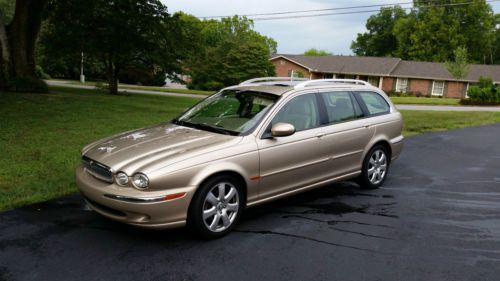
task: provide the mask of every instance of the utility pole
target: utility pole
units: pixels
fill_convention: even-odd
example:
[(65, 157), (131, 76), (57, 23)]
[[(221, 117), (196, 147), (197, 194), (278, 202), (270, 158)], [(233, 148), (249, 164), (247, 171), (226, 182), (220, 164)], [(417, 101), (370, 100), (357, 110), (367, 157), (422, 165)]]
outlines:
[(85, 78), (83, 66), (84, 62), (84, 54), (82, 50), (81, 55), (81, 66), (80, 81), (81, 83), (85, 83)]

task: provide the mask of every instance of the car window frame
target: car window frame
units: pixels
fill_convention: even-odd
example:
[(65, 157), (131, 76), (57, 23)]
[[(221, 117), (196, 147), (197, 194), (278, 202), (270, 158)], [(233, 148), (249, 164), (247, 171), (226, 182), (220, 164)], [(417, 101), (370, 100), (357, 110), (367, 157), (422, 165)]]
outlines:
[(262, 127), (258, 130), (257, 137), (259, 139), (267, 139), (272, 138), (271, 131), (272, 121), (282, 108), (288, 104), (293, 99), (303, 95), (310, 94), (314, 95), (316, 100), (318, 115), (320, 122), (319, 126), (314, 127), (299, 131), (300, 132), (305, 132), (309, 130), (316, 129), (324, 126), (323, 121), (322, 112), (321, 114), (322, 109), (322, 105), (320, 99), (321, 99), (318, 95), (318, 89), (313, 89), (315, 90), (311, 90), (296, 92), (285, 97), (281, 96), (276, 102), (273, 107), (265, 118), (261, 121)]
[[(324, 117), (322, 126), (329, 126), (346, 123), (347, 122), (351, 122), (363, 119), (368, 117), (367, 115), (367, 111), (365, 111), (362, 105), (354, 95), (354, 94), (351, 90), (337, 89), (334, 89), (330, 90), (318, 91), (317, 95), (322, 104)], [(326, 104), (321, 95), (323, 93), (327, 94), (328, 93), (333, 93), (337, 92), (347, 92), (351, 101), (357, 103), (360, 109), (361, 109), (362, 115), (353, 119), (337, 122), (329, 122), (329, 118)]]
[[(365, 90), (360, 90), (356, 91), (351, 91), (351, 92), (354, 96), (358, 102), (358, 103), (361, 107), (362, 111), (364, 112), (365, 118), (369, 118), (384, 115), (386, 115), (391, 113), (391, 104), (379, 93), (375, 91)], [(368, 107), (365, 102), (361, 96), (361, 93), (369, 93), (377, 95), (385, 102), (388, 108), (388, 110), (387, 111), (373, 114), (369, 111)]]

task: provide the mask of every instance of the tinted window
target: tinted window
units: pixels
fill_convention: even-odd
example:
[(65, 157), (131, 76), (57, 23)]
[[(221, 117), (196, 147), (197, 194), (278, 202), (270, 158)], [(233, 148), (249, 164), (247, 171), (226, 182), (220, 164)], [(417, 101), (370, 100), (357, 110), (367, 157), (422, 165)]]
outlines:
[(319, 126), (320, 122), (318, 111), (317, 101), (314, 94), (306, 94), (294, 98), (287, 103), (284, 107), (280, 109), (279, 113), (273, 118), (272, 124), (275, 124), (279, 122), (289, 123), (295, 126), (296, 131), (300, 131), (317, 127)]
[(352, 98), (348, 92), (333, 92), (329, 93), (320, 93), (325, 105), (327, 111), (328, 119), (328, 123), (335, 123), (342, 122), (355, 119), (363, 116), (362, 110), (356, 100)]
[(390, 108), (387, 102), (379, 94), (371, 92), (360, 92), (359, 95), (365, 104), (367, 108), (367, 109), (371, 115), (386, 113), (388, 113)]

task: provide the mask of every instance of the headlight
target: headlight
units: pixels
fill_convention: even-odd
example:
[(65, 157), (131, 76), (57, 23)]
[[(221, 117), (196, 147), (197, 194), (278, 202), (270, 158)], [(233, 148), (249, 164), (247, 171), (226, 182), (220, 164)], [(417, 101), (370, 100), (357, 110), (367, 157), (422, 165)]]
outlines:
[(149, 184), (149, 180), (147, 176), (141, 173), (135, 173), (133, 177), (133, 182), (134, 186), (140, 189), (142, 189), (147, 188)]
[(118, 185), (124, 186), (128, 184), (129, 180), (129, 179), (128, 175), (122, 172), (118, 172), (115, 176), (115, 180)]

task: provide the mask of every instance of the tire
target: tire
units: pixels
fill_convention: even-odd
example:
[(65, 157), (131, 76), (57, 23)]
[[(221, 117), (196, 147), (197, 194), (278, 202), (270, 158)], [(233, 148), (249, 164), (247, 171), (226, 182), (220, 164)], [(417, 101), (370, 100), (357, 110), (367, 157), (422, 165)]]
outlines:
[(384, 182), (388, 174), (390, 161), (388, 157), (388, 153), (387, 148), (381, 145), (376, 145), (368, 152), (363, 162), (361, 175), (357, 179), (358, 184), (363, 188), (370, 189), (376, 189), (380, 187)]
[(242, 212), (245, 201), (243, 190), (243, 186), (235, 177), (221, 175), (210, 179), (203, 183), (194, 197), (191, 204), (188, 215), (188, 227), (196, 233), (200, 237), (208, 239), (213, 239), (221, 237), (231, 231), (236, 224)]

